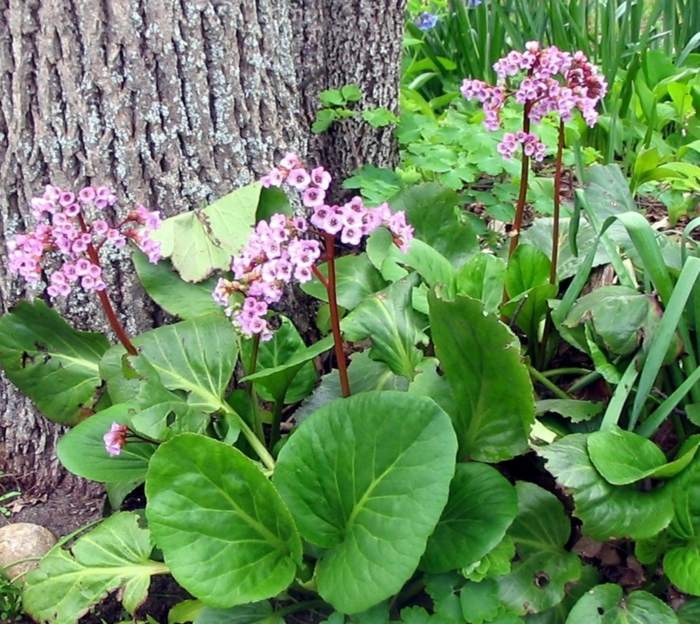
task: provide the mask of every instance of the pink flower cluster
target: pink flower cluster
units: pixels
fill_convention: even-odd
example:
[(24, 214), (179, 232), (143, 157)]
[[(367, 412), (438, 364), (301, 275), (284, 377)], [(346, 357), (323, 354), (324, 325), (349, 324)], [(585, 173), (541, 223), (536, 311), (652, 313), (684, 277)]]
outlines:
[[(364, 238), (383, 225), (390, 230), (397, 246), (405, 252), (413, 236), (413, 228), (407, 223), (403, 212), (392, 213), (387, 203), (375, 208), (367, 208), (360, 197), (355, 197), (343, 205), (328, 205), (326, 195), (331, 183), (331, 176), (322, 166), (307, 171), (296, 154), (287, 154), (279, 165), (262, 178), (261, 182), (265, 187), (286, 185), (300, 194), (305, 214), (291, 217), (278, 214), (258, 223), (247, 244), (231, 262), (235, 280), (219, 279), (213, 294), (214, 299), (225, 307), (235, 326), (246, 337), (260, 336), (263, 341), (272, 338), (272, 331), (266, 317), (270, 306), (281, 299), (285, 285), (295, 281), (302, 283), (312, 280), (315, 264), (322, 255), (322, 244), (312, 235), (322, 233), (330, 237), (340, 236), (341, 243), (358, 246)], [(231, 296), (238, 292), (244, 296), (242, 304), (231, 304)]]
[[(528, 107), (530, 120), (537, 123), (550, 113), (557, 113), (563, 121), (569, 121), (575, 109), (579, 110), (589, 126), (593, 127), (598, 121), (597, 106), (607, 92), (606, 81), (595, 66), (590, 63), (584, 53), (579, 51), (573, 54), (561, 51), (554, 46), (541, 48), (538, 42), (528, 42), (525, 52), (512, 51), (493, 65), (499, 80), (497, 87), (478, 80), (464, 80), (461, 90), (465, 99), (475, 99), (482, 103), (485, 114), (484, 126), (493, 131), (500, 127), (502, 108), (509, 97), (513, 96), (517, 102)], [(539, 142), (536, 137), (528, 141), (518, 140), (533, 157), (541, 160), (545, 154), (534, 145)], [(514, 154), (512, 135), (499, 146), (499, 152), (508, 158)], [(510, 83), (514, 77), (520, 77), (519, 83), (512, 87)]]
[(366, 207), (361, 197), (356, 196), (343, 205), (329, 205), (326, 201), (326, 194), (331, 182), (331, 175), (322, 167), (318, 167), (309, 172), (303, 167), (297, 155), (288, 153), (277, 167), (261, 179), (263, 186), (280, 186), (284, 183), (301, 194), (301, 199), (304, 206), (312, 211), (309, 220), (312, 225), (320, 231), (334, 236), (339, 235), (342, 243), (350, 245), (359, 245), (364, 238), (381, 226), (387, 227), (391, 232), (397, 245), (403, 252), (407, 251), (410, 241), (413, 237), (413, 228), (406, 223), (405, 216), (402, 212), (392, 213), (387, 203), (374, 208)]
[(546, 150), (545, 146), (535, 134), (521, 131), (515, 133), (506, 133), (497, 148), (499, 152), (503, 157), (508, 159), (512, 158), (519, 145), (522, 146), (524, 153), (535, 160), (540, 161), (544, 159)]
[(78, 283), (86, 292), (105, 290), (99, 258), (99, 251), (106, 245), (121, 249), (130, 238), (155, 264), (160, 258), (160, 244), (150, 236), (160, 225), (160, 215), (141, 206), (129, 212), (123, 221), (115, 225), (104, 218), (86, 222), (85, 211), (90, 208), (102, 210), (116, 206), (117, 198), (113, 191), (106, 187), (83, 187), (77, 194), (48, 184), (42, 196), (31, 199), (32, 213), (38, 223), (33, 231), (15, 236), (9, 243), (9, 268), (33, 285), (41, 281), (42, 263), (47, 254), (56, 254), (62, 261), (61, 266), (50, 274), (47, 292), (51, 297), (67, 296)]
[[(273, 335), (265, 317), (271, 304), (277, 303), (282, 297), (284, 285), (295, 280), (301, 283), (311, 281), (313, 265), (322, 253), (319, 241), (302, 237), (309, 227), (303, 217), (291, 218), (277, 213), (268, 220), (259, 222), (245, 247), (232, 260), (233, 281), (223, 279), (219, 280), (213, 294), (215, 301), (227, 308), (227, 312), (232, 318), (234, 324), (245, 337), (260, 335), (262, 340), (269, 340)], [(238, 291), (245, 296), (242, 306), (230, 307), (230, 296)]]
[(103, 437), (105, 449), (110, 456), (119, 456), (123, 447), (125, 446), (129, 427), (113, 422), (110, 429)]

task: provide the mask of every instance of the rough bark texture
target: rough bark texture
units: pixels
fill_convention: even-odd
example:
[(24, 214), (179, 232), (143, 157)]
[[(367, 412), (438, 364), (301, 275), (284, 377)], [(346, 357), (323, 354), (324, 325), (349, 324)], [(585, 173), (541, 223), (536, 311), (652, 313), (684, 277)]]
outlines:
[[(115, 186), (124, 203), (144, 202), (168, 215), (201, 206), (265, 171), (285, 149), (295, 149), (345, 175), (361, 161), (388, 165), (396, 155), (389, 133), (354, 124), (308, 142), (319, 90), (352, 82), (362, 85), (368, 104), (396, 108), (404, 0), (0, 0), (0, 311), (5, 311), (26, 292), (7, 272), (6, 245), (12, 234), (31, 225), (27, 200), (48, 182), (71, 187), (93, 182)], [(0, 378), (0, 470), (9, 471), (37, 493), (50, 490), (63, 475), (52, 453), (59, 430), (44, 421), (6, 380)], [(138, 332), (158, 322), (158, 313), (146, 300), (127, 264), (115, 259), (108, 273), (116, 306), (130, 332)], [(61, 308), (79, 328), (107, 330), (100, 311), (90, 298), (75, 296)]]
[[(296, 52), (301, 69), (300, 94), (305, 124), (313, 122), (318, 105), (318, 93), (325, 88), (338, 88), (350, 83), (361, 85), (364, 96), (359, 108), (385, 107), (397, 113), (398, 107), (398, 85), (400, 74), (400, 49), (406, 0), (322, 0), (314, 2), (294, 0), (294, 11)], [(337, 179), (343, 179), (363, 163), (396, 165), (397, 152), (390, 128), (374, 130), (364, 122), (351, 120), (335, 123), (329, 131), (311, 138), (311, 151), (323, 156), (323, 161)], [(328, 24), (328, 28), (319, 28), (318, 24)]]

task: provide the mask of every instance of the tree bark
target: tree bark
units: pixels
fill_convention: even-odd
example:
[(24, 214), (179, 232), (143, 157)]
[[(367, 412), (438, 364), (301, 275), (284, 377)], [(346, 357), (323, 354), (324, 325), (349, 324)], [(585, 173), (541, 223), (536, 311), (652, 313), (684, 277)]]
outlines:
[[(201, 206), (264, 173), (287, 149), (307, 154), (311, 162), (327, 163), (337, 175), (345, 176), (362, 161), (391, 166), (397, 153), (389, 132), (354, 123), (323, 137), (309, 138), (319, 90), (354, 82), (364, 89), (367, 104), (396, 108), (404, 0), (19, 0), (0, 0), (0, 285), (0, 311), (7, 311), (18, 299), (32, 294), (6, 270), (7, 242), (14, 233), (32, 227), (27, 202), (49, 182), (70, 188), (90, 183), (112, 185), (125, 205), (142, 202), (169, 215)], [(0, 377), (0, 469), (11, 473), (36, 495), (51, 491), (64, 476), (52, 450), (61, 430), (46, 422), (5, 378)], [(129, 332), (136, 333), (159, 323), (159, 313), (143, 294), (127, 261), (115, 259), (108, 269), (110, 293)], [(108, 331), (99, 308), (93, 299), (76, 294), (59, 307), (78, 328)]]

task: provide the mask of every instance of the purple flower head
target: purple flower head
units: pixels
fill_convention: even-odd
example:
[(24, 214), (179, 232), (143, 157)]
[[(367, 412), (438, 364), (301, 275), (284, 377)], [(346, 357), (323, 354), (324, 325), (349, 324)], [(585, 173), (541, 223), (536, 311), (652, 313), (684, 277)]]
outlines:
[(111, 456), (119, 456), (123, 447), (126, 445), (126, 439), (128, 431), (128, 427), (125, 425), (121, 425), (116, 422), (112, 424), (110, 429), (103, 437), (106, 452)]
[(415, 23), (418, 28), (423, 31), (427, 31), (433, 29), (437, 25), (438, 19), (438, 15), (428, 12), (422, 12), (418, 17)]
[[(326, 205), (326, 197), (332, 181), (331, 175), (322, 167), (316, 167), (309, 172), (296, 154), (287, 154), (278, 166), (265, 175), (262, 182), (266, 185), (285, 185), (300, 196), (303, 209), (292, 217), (277, 213), (267, 221), (259, 222), (243, 248), (232, 259), (233, 280), (220, 279), (212, 294), (214, 300), (225, 308), (234, 325), (242, 335), (248, 337), (259, 336), (261, 340), (269, 340), (273, 334), (268, 318), (271, 306), (280, 301), (287, 285), (294, 282), (305, 283), (313, 278), (315, 266), (321, 257), (322, 247), (316, 236), (320, 234), (339, 236), (342, 243), (355, 246), (380, 226), (390, 229), (396, 245), (406, 251), (414, 230), (406, 223), (404, 213), (392, 213), (387, 204), (374, 208), (366, 208), (361, 197), (355, 197), (342, 206)], [(243, 296), (242, 301), (231, 296), (237, 293)]]
[[(528, 110), (530, 121), (537, 123), (551, 113), (557, 114), (565, 122), (571, 120), (574, 109), (578, 109), (589, 126), (596, 125), (598, 114), (596, 108), (607, 92), (607, 83), (597, 68), (590, 63), (583, 52), (570, 53), (564, 52), (553, 46), (542, 48), (538, 42), (527, 42), (525, 52), (511, 51), (493, 65), (499, 81), (496, 87), (477, 80), (464, 80), (461, 91), (464, 98), (478, 100), (483, 106), (485, 127), (492, 131), (500, 129), (502, 109), (507, 99), (511, 96)], [(506, 158), (511, 158), (519, 146), (524, 154), (536, 160), (542, 160), (545, 155), (545, 147), (536, 135), (518, 136), (507, 132), (498, 147), (498, 152)]]
[[(90, 212), (115, 205), (117, 200), (114, 192), (107, 187), (84, 187), (76, 193), (48, 184), (41, 197), (31, 199), (32, 212), (37, 222), (34, 230), (16, 236), (9, 244), (9, 269), (31, 284), (39, 283), (44, 270), (49, 283), (46, 291), (50, 297), (67, 296), (71, 291), (71, 285), (78, 285), (86, 291), (98, 291), (106, 288), (99, 264), (100, 251), (105, 247), (123, 248), (127, 238), (133, 240), (149, 257), (152, 262), (157, 262), (160, 256), (160, 244), (151, 238), (151, 234), (160, 226), (160, 218), (157, 212), (148, 210), (141, 206), (127, 214), (126, 218), (114, 224), (103, 215), (90, 222)], [(58, 269), (49, 273), (50, 268), (56, 265), (56, 260), (60, 260)], [(53, 261), (45, 262), (49, 257)]]

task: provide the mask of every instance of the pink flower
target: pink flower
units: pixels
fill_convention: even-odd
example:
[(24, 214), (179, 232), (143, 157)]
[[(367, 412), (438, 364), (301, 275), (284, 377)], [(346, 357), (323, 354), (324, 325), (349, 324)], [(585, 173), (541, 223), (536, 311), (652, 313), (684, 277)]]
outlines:
[[(31, 199), (32, 212), (37, 220), (35, 230), (16, 236), (9, 244), (9, 269), (33, 285), (41, 280), (42, 271), (46, 271), (49, 284), (47, 291), (50, 297), (65, 296), (71, 293), (70, 284), (78, 284), (87, 291), (103, 290), (106, 286), (102, 278), (101, 269), (94, 259), (101, 249), (109, 247), (122, 248), (129, 237), (147, 254), (151, 262), (157, 262), (160, 257), (160, 244), (150, 236), (160, 225), (160, 213), (138, 206), (116, 225), (112, 225), (109, 220), (102, 218), (89, 222), (89, 215), (83, 210), (88, 204), (97, 209), (112, 206), (118, 201), (113, 191), (107, 187), (84, 187), (76, 193), (48, 184), (41, 197)], [(55, 264), (51, 261), (46, 268), (42, 265), (47, 254), (61, 259), (61, 268), (51, 274), (48, 270)]]
[(303, 194), (303, 202), (306, 207), (317, 207), (323, 205), (325, 197), (325, 192), (323, 189), (315, 187), (310, 187), (305, 190)]
[(306, 170), (302, 168), (298, 168), (291, 170), (287, 176), (287, 182), (292, 186), (298, 190), (305, 190), (309, 185), (311, 181), (311, 178)]
[(300, 166), (301, 162), (298, 156), (294, 153), (287, 153), (280, 163), (280, 167), (290, 171)]
[[(578, 109), (589, 126), (595, 125), (599, 116), (595, 109), (607, 92), (607, 83), (595, 66), (590, 63), (583, 52), (570, 53), (564, 52), (553, 46), (542, 48), (538, 42), (527, 42), (525, 52), (512, 51), (493, 65), (500, 83), (494, 87), (478, 80), (465, 80), (462, 85), (462, 95), (467, 99), (474, 99), (482, 103), (484, 114), (484, 126), (492, 131), (499, 130), (501, 111), (508, 97), (512, 94), (518, 103), (530, 106), (529, 120), (537, 123), (552, 112), (558, 114), (562, 120), (569, 121), (574, 110)], [(534, 159), (544, 158), (544, 150), (537, 141), (522, 145)], [(499, 147), (499, 152), (509, 159), (516, 149), (505, 136)]]
[(96, 191), (92, 186), (87, 186), (80, 190), (78, 194), (79, 200), (84, 203), (90, 203), (95, 199), (96, 195)]
[(332, 179), (330, 173), (326, 171), (323, 167), (317, 167), (312, 170), (311, 175), (311, 179), (314, 185), (324, 190), (324, 191), (328, 189), (330, 185)]
[(121, 425), (115, 422), (113, 422), (110, 429), (103, 437), (105, 449), (110, 456), (119, 456), (123, 447), (125, 446), (128, 429), (127, 425)]
[(280, 170), (275, 168), (266, 175), (261, 178), (261, 184), (266, 188), (274, 186), (280, 186), (282, 183), (284, 178)]
[[(334, 236), (339, 234), (342, 243), (359, 246), (363, 238), (383, 224), (390, 229), (397, 245), (406, 251), (414, 230), (406, 223), (403, 213), (392, 213), (387, 204), (371, 209), (366, 208), (360, 197), (355, 197), (342, 206), (329, 206), (323, 203), (332, 178), (323, 167), (315, 167), (309, 174), (295, 154), (288, 154), (278, 167), (263, 178), (263, 185), (284, 178), (301, 196), (305, 211), (292, 217), (277, 213), (268, 220), (259, 222), (243, 248), (232, 259), (231, 264), (234, 280), (220, 279), (212, 294), (215, 301), (224, 307), (233, 324), (242, 335), (248, 337), (258, 336), (263, 341), (272, 338), (272, 329), (268, 320), (271, 306), (279, 302), (287, 286), (294, 282), (304, 283), (312, 280), (314, 267), (321, 257), (322, 247), (316, 237), (319, 231)], [(244, 295), (242, 304), (231, 297), (235, 292)], [(317, 229), (310, 231), (309, 223)]]

